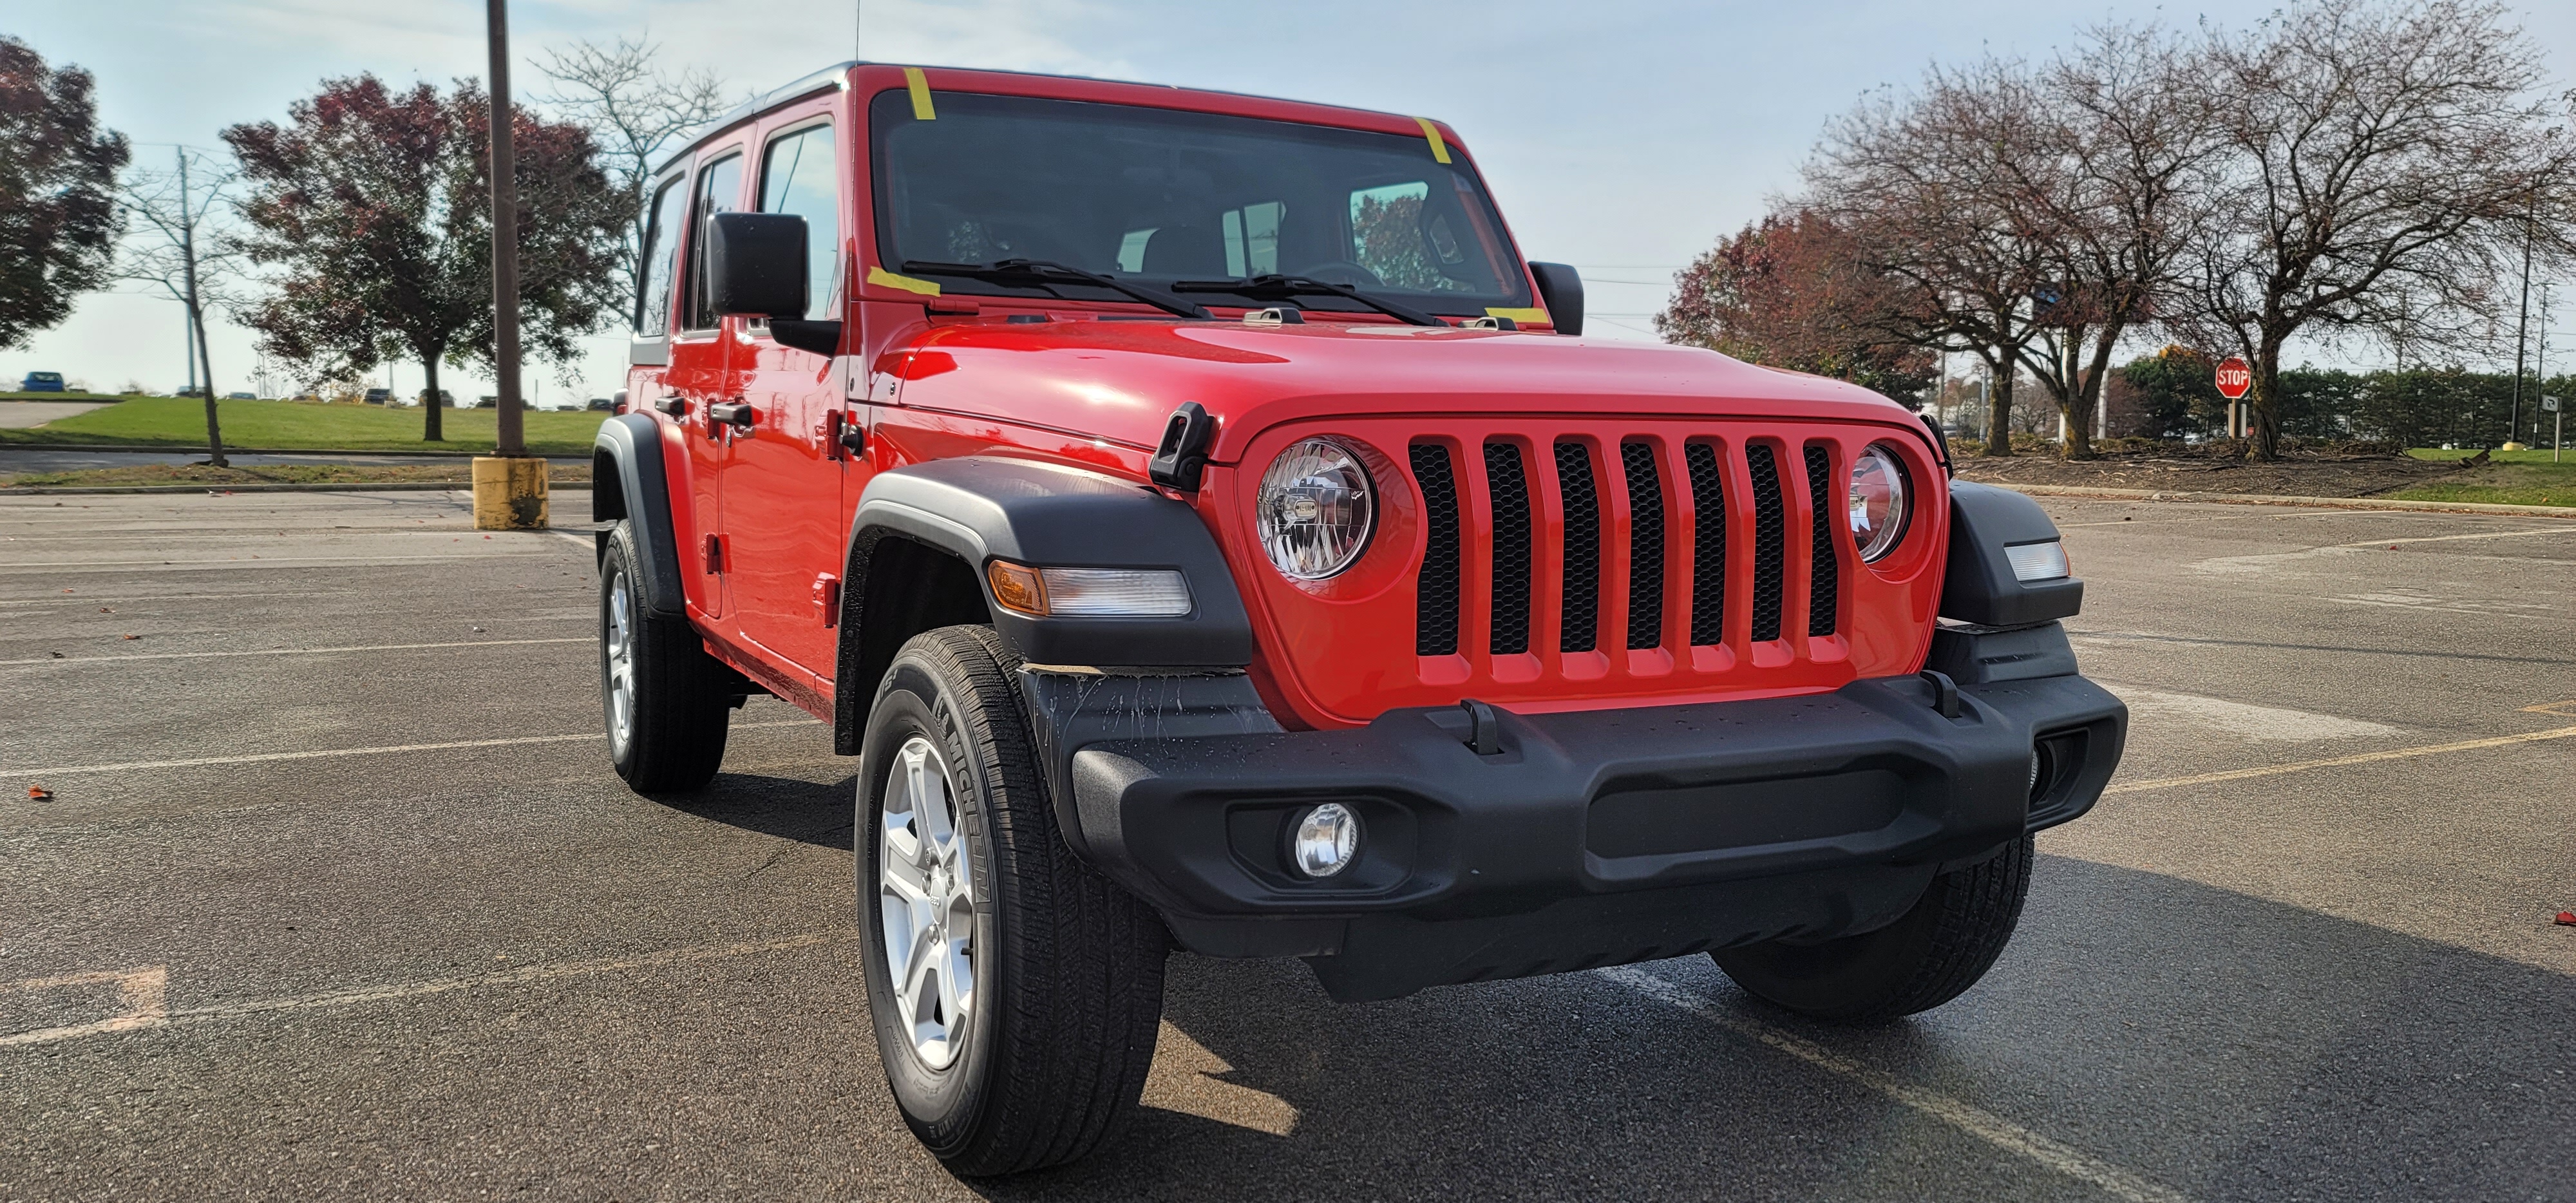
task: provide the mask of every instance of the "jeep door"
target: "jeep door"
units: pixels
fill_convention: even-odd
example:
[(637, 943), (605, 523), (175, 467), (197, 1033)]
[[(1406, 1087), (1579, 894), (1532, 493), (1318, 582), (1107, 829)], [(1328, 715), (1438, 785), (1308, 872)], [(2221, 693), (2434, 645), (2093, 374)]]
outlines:
[[(837, 591), (843, 542), (844, 494), (863, 485), (864, 466), (853, 462), (836, 440), (840, 422), (851, 420), (844, 381), (850, 359), (782, 346), (771, 337), (765, 321), (738, 319), (744, 324), (733, 344), (752, 425), (734, 438), (725, 468), (724, 534), (733, 617), (743, 638), (804, 672), (816, 688), (828, 688), (836, 649)], [(802, 216), (809, 236), (807, 320), (843, 319), (847, 300), (842, 152), (833, 112), (837, 92), (764, 119), (754, 162), (753, 210)], [(849, 331), (844, 344), (856, 345), (856, 331)]]
[(688, 237), (682, 251), (687, 261), (681, 279), (680, 328), (671, 341), (664, 379), (666, 412), (673, 412), (683, 433), (695, 545), (680, 549), (692, 601), (710, 618), (725, 614), (732, 552), (719, 542), (724, 510), (723, 475), (738, 429), (713, 419), (711, 408), (740, 401), (742, 364), (734, 344), (741, 320), (713, 313), (706, 282), (704, 231), (712, 214), (742, 209), (745, 159), (743, 143), (735, 142), (701, 152), (694, 175)]

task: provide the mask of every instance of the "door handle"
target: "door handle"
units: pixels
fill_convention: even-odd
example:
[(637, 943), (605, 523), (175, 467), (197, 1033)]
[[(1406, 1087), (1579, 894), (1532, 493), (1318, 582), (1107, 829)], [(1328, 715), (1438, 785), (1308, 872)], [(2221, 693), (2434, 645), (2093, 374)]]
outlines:
[(708, 417), (711, 424), (729, 424), (743, 431), (752, 431), (757, 419), (756, 410), (750, 404), (735, 402), (731, 403), (716, 403), (708, 406)]
[(661, 398), (652, 403), (654, 407), (667, 415), (677, 418), (686, 416), (687, 400), (678, 394)]

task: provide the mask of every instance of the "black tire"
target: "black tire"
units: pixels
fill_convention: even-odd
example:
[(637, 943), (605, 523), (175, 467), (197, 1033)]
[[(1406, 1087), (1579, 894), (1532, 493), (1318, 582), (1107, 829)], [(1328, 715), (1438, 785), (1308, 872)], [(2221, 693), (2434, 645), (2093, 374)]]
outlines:
[[(615, 771), (639, 794), (685, 793), (705, 787), (719, 769), (727, 739), (733, 672), (707, 652), (699, 634), (682, 618), (656, 617), (651, 610), (650, 582), (638, 571), (632, 524), (623, 520), (613, 528), (601, 567), (601, 680), (604, 713)], [(629, 715), (621, 723), (618, 690), (620, 618), (624, 623)]]
[(1873, 932), (1819, 943), (1797, 944), (1778, 941), (1710, 952), (1711, 957), (1739, 986), (1764, 1000), (1811, 1017), (1850, 1024), (1881, 1023), (1936, 1007), (1966, 991), (1990, 969), (2013, 934), (2026, 894), (2035, 846), (2026, 834), (1982, 862), (1935, 877), (1923, 897), (1897, 922)]
[[(1101, 1144), (1134, 1109), (1151, 1063), (1161, 1015), (1168, 934), (1155, 913), (1075, 857), (1059, 834), (1012, 677), (1018, 662), (988, 626), (952, 626), (917, 635), (901, 648), (876, 693), (865, 736), (854, 843), (868, 997), (883, 1065), (899, 1108), (912, 1131), (953, 1173), (968, 1177), (1024, 1172), (1080, 1159)], [(963, 1035), (924, 1054), (898, 1003), (881, 858), (948, 820), (928, 820), (923, 791), (936, 769), (947, 793), (932, 799), (948, 811), (966, 866), (910, 871), (948, 891), (958, 879), (972, 882), (972, 899), (935, 905), (926, 912), (956, 917), (935, 933), (944, 943), (924, 946), (917, 928), (904, 947), (935, 949), (928, 959), (968, 970), (967, 1005), (923, 1008), (924, 976), (909, 975), (916, 1013), (936, 1016), (932, 1026)], [(885, 816), (897, 763), (921, 768), (902, 788), (895, 837)], [(948, 960), (962, 907), (971, 907), (973, 942), (965, 958)], [(923, 854), (903, 863), (932, 864), (938, 856)]]

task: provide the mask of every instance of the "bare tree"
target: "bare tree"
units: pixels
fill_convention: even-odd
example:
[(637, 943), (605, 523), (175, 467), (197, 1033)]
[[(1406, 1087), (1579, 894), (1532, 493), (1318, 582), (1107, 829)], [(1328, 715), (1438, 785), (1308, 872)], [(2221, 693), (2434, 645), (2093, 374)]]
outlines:
[(624, 198), (624, 236), (616, 270), (630, 320), (640, 305), (643, 285), (640, 266), (652, 172), (660, 153), (680, 135), (715, 118), (725, 109), (719, 78), (702, 70), (666, 71), (655, 62), (659, 47), (643, 40), (620, 38), (606, 44), (580, 40), (569, 47), (548, 49), (540, 67), (555, 83), (554, 91), (537, 97), (567, 118), (590, 129), (614, 184)]
[(2103, 26), (2087, 31), (2077, 47), (2056, 57), (2038, 76), (2034, 97), (2045, 113), (2030, 154), (2008, 159), (2020, 185), (2001, 202), (2025, 211), (2018, 225), (2038, 241), (2055, 277), (2041, 296), (2042, 335), (2024, 350), (2023, 364), (2057, 403), (2067, 435), (2063, 450), (2066, 458), (2092, 458), (2091, 423), (2117, 347), (2172, 285), (2183, 254), (2206, 225), (2212, 180), (2221, 145), (2216, 112), (2192, 73), (2192, 57), (2168, 31), (2151, 27)]
[(115, 277), (156, 287), (183, 306), (197, 363), (190, 365), (202, 384), (211, 465), (229, 466), (222, 440), (204, 316), (209, 305), (236, 305), (243, 300), (230, 289), (241, 268), (241, 253), (212, 227), (217, 213), (229, 210), (236, 173), (177, 146), (174, 169), (129, 171), (119, 188), (117, 204), (132, 235), (118, 257)]
[(1890, 282), (1888, 317), (1898, 335), (1926, 349), (1968, 351), (1986, 362), (1996, 383), (1988, 404), (1985, 455), (2010, 455), (2014, 382), (2043, 317), (2034, 301), (2060, 267), (2049, 258), (2029, 207), (2008, 201), (2040, 184), (2046, 139), (2035, 80), (2020, 64), (1990, 59), (1962, 72), (1935, 68), (1917, 94), (1874, 98), (1831, 125), (1806, 172), (1810, 203), (1859, 240), (1861, 257)]
[(2243, 354), (2253, 367), (2253, 458), (2277, 458), (2282, 418), (2279, 378), (2283, 346), (2296, 334), (2401, 337), (2416, 348), (2471, 330), (2503, 304), (2505, 279), (2527, 232), (2564, 254), (2571, 147), (2539, 91), (2545, 79), (2539, 52), (2500, 5), (2444, 0), (2394, 6), (2362, 0), (2314, 0), (2267, 19), (2250, 40), (2211, 32), (2200, 50), (2196, 73), (2218, 94), (2225, 172), (2210, 200), (2215, 219), (2190, 244), (2170, 323), (2199, 342)]

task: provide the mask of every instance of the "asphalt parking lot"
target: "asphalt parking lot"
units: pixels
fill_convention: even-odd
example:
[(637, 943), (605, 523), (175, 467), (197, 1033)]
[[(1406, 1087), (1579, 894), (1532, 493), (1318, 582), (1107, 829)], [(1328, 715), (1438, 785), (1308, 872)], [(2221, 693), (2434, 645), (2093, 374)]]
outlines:
[[(1702, 957), (1338, 1007), (1299, 964), (1177, 958), (1146, 1111), (1122, 1139), (1082, 1166), (1003, 1183), (952, 1180), (903, 1131), (873, 1057), (851, 923), (850, 772), (820, 725), (768, 698), (739, 711), (723, 776), (693, 799), (639, 799), (612, 776), (597, 729), (591, 556), (585, 536), (474, 533), (458, 493), (0, 498), (0, 1200), (143, 1198), (1067, 1198), (2565, 1199), (2576, 1196), (2576, 929), (2549, 922), (2576, 894), (2576, 520), (2051, 500), (2089, 593), (2077, 650), (2136, 711), (2128, 762), (2094, 815), (2047, 835), (2019, 936), (1984, 984), (1931, 1015), (1866, 1033), (1812, 1026), (1760, 1008)], [(558, 515), (587, 514), (586, 495), (558, 493)]]

